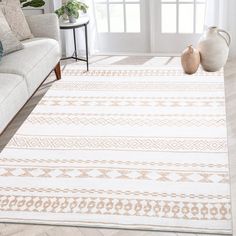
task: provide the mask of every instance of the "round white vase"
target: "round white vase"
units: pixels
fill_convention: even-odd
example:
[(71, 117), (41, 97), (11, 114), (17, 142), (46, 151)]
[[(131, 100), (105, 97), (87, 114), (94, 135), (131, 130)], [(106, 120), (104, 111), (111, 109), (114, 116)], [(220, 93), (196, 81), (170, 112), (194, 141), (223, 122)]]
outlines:
[(228, 32), (225, 31), (217, 28), (218, 27), (210, 27), (204, 34), (200, 39), (198, 45), (197, 49), (199, 50), (201, 57), (201, 64), (204, 70), (211, 72), (214, 72), (220, 70), (226, 63), (228, 58), (229, 52), (229, 47), (231, 42), (231, 38)]

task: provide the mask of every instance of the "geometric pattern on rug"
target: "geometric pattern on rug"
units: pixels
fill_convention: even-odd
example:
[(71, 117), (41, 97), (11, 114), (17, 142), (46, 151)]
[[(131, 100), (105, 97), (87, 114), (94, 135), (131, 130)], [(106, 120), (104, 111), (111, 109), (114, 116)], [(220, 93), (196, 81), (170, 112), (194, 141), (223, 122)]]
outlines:
[(170, 67), (158, 68), (150, 66), (107, 66), (97, 65), (91, 68), (89, 72), (84, 72), (77, 63), (68, 66), (63, 73), (63, 79), (52, 86), (10, 141), (0, 155), (0, 218), (2, 222), (12, 222), (101, 227), (206, 233), (231, 233), (230, 193), (225, 108), (224, 82), (223, 71), (215, 73), (208, 73), (201, 71), (192, 76), (184, 75), (181, 69)]

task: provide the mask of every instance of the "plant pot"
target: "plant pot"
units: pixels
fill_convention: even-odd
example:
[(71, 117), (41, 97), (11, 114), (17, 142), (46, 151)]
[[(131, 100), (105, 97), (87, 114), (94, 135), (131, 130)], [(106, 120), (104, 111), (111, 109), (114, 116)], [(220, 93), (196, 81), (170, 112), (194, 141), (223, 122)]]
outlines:
[(68, 21), (69, 19), (67, 14), (63, 14), (62, 17), (63, 21)]
[[(210, 27), (201, 38), (198, 44), (198, 49), (201, 55), (201, 64), (204, 70), (211, 72), (215, 72), (221, 69), (226, 63), (228, 58), (230, 42), (231, 42), (231, 38), (229, 34), (225, 31), (217, 28), (218, 27)], [(226, 35), (227, 37), (224, 36)]]
[(71, 23), (76, 23), (77, 19), (76, 18), (72, 16), (68, 16), (70, 24)]

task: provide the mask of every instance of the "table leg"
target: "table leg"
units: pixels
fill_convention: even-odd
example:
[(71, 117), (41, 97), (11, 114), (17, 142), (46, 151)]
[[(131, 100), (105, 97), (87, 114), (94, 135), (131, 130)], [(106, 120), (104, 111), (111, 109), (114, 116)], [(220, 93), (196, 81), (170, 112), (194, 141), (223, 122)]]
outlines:
[(87, 67), (87, 71), (89, 71), (89, 63), (88, 48), (88, 36), (87, 27), (87, 23), (85, 26), (85, 38), (86, 52), (86, 59)]
[(76, 31), (74, 27), (73, 30), (74, 44), (75, 54), (76, 62), (78, 60), (77, 49), (76, 35)]

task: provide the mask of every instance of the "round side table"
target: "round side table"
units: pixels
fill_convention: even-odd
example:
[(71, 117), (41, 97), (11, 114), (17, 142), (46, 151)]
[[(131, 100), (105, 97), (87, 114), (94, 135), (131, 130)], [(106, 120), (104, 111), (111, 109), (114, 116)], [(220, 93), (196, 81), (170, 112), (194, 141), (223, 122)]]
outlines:
[[(88, 49), (88, 33), (87, 26), (89, 23), (89, 18), (85, 17), (80, 17), (75, 23), (65, 22), (60, 22), (60, 29), (65, 30), (71, 30), (72, 28), (73, 34), (74, 48), (74, 52), (72, 56), (63, 58), (60, 60), (74, 59), (77, 61), (82, 61), (86, 62), (87, 67), (87, 71), (89, 70), (89, 66)], [(86, 54), (86, 58), (79, 58), (78, 55), (77, 50), (77, 46), (76, 29), (84, 27), (85, 29), (85, 38)]]

